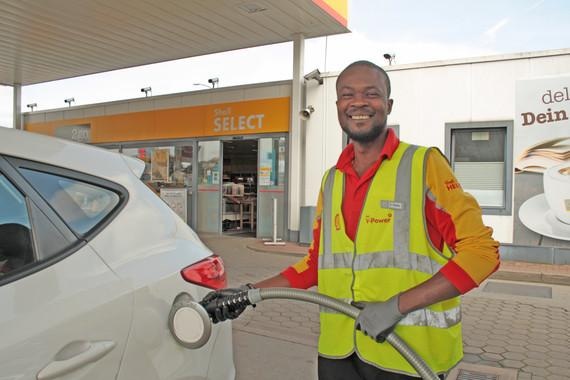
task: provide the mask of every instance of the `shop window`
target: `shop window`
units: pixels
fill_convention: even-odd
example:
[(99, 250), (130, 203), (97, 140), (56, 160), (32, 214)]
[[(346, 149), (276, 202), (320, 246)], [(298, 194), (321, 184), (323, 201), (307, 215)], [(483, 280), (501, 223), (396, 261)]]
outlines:
[(197, 230), (201, 232), (216, 233), (220, 232), (220, 222), (219, 218), (220, 212), (220, 182), (221, 178), (220, 173), (221, 168), (220, 155), (220, 141), (198, 141), (197, 158), (197, 199), (198, 209), (196, 225)]
[(145, 170), (141, 178), (146, 183), (158, 193), (162, 187), (191, 187), (192, 181), (192, 157), (193, 153), (192, 146), (180, 145), (182, 146), (133, 147), (124, 147), (121, 152), (128, 156), (135, 157), (145, 162)]
[(476, 198), (483, 210), (483, 214), (494, 215), (511, 215), (512, 191), (512, 139), (513, 121), (499, 121), (497, 122), (460, 123), (449, 123), (445, 125), (446, 141), (445, 150), (455, 174), (465, 191), (470, 193)]
[(165, 201), (185, 222), (189, 224), (191, 220), (192, 184), (192, 173), (193, 145), (173, 145), (171, 146), (123, 147), (122, 153), (129, 156), (137, 158), (145, 162), (145, 169), (141, 179), (148, 187)]

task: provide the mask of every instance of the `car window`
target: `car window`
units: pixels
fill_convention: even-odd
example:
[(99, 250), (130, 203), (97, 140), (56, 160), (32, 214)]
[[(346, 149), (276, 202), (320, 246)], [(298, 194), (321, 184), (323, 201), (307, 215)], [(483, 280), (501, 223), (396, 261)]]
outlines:
[(118, 204), (120, 199), (118, 194), (108, 189), (74, 179), (39, 171), (21, 168), (21, 173), (60, 216), (68, 224), (71, 229), (80, 234), (85, 234), (102, 221)]
[(0, 276), (18, 269), (34, 261), (33, 247), (31, 236), (30, 222), (25, 198), (16, 187), (15, 188), (1, 172), (0, 174), (0, 211)]

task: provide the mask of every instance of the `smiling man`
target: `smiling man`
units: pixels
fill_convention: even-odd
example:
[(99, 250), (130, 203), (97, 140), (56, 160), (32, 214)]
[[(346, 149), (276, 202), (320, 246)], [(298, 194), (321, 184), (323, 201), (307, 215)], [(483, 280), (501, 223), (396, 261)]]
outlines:
[[(391, 88), (388, 77), (382, 69), (378, 70), (362, 61), (358, 61), (346, 68), (337, 80), (337, 102), (338, 118), (342, 129), (352, 141), (365, 144), (370, 143), (381, 137), (385, 137), (387, 117), (391, 112), (393, 101), (390, 97)], [(359, 71), (350, 69), (361, 66)], [(374, 144), (381, 148), (383, 144)]]
[[(383, 69), (368, 61), (357, 61), (345, 68), (338, 77), (336, 85), (338, 120), (351, 142), (342, 152), (336, 165), (324, 174), (313, 232), (313, 242), (306, 257), (276, 276), (249, 286), (308, 288), (317, 284), (320, 293), (350, 302), (362, 309), (356, 321), (329, 309), (321, 308), (318, 369), (319, 379), (411, 379), (419, 376), (391, 345), (383, 342), (392, 329), (401, 337), (442, 377), (462, 359), (460, 295), (476, 287), (499, 267), (498, 243), (492, 238), (492, 229), (483, 225), (480, 207), (472, 196), (462, 190), (445, 158), (438, 149), (412, 145), (399, 140), (386, 123), (393, 106), (389, 76)], [(218, 310), (216, 321), (237, 318), (243, 309), (236, 311)], [(231, 294), (240, 290), (226, 289), (209, 294), (210, 298)]]

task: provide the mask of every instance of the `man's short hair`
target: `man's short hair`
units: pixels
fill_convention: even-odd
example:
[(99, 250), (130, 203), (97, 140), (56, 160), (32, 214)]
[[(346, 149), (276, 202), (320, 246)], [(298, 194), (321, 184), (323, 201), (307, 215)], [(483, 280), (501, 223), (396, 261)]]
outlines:
[(338, 90), (338, 84), (340, 79), (345, 72), (350, 69), (356, 66), (366, 66), (372, 69), (376, 70), (381, 73), (385, 80), (388, 98), (390, 97), (391, 91), (391, 83), (388, 75), (384, 69), (377, 65), (372, 62), (365, 60), (360, 60), (352, 63), (345, 67), (338, 76), (336, 82), (336, 87)]

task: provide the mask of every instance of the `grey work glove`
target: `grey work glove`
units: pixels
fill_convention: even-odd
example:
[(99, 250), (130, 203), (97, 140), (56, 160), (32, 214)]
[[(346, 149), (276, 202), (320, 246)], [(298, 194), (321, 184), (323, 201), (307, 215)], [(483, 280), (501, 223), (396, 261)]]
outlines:
[(249, 290), (255, 288), (250, 284), (240, 286), (239, 288), (228, 288), (216, 290), (209, 293), (200, 302), (205, 308), (214, 323), (222, 322), (229, 319), (232, 320), (238, 317), (246, 308), (249, 304), (244, 302), (242, 303), (229, 305), (223, 302), (226, 299), (230, 297), (235, 296), (241, 293), (245, 293)]
[(383, 302), (352, 302), (352, 305), (362, 309), (356, 320), (356, 329), (361, 331), (366, 335), (379, 342), (384, 342), (387, 336), (391, 333), (395, 326), (404, 316), (398, 309), (399, 294)]

